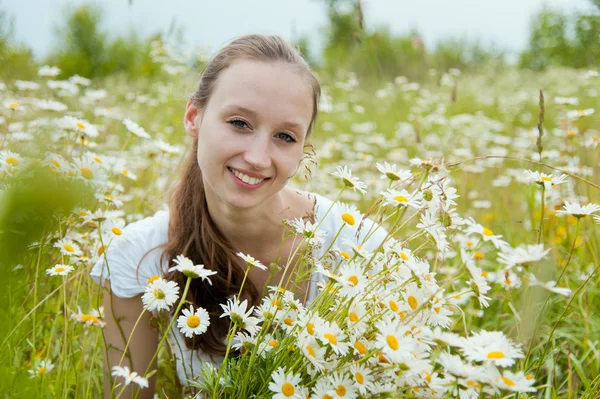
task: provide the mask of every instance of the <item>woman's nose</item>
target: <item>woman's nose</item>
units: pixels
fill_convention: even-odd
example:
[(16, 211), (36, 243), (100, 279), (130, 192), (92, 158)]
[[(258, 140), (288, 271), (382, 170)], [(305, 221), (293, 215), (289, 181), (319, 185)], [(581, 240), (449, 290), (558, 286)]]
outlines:
[(244, 153), (243, 159), (248, 165), (253, 167), (258, 170), (270, 168), (271, 164), (271, 157), (269, 149), (269, 143), (270, 145), (269, 137), (265, 138), (260, 135), (254, 135), (247, 149)]

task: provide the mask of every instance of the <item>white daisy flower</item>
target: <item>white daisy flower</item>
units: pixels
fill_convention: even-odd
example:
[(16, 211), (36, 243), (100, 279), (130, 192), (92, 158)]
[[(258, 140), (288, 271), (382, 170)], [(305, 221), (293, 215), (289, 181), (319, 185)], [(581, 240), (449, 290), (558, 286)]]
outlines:
[(81, 119), (71, 116), (65, 116), (58, 122), (60, 127), (67, 129), (72, 130), (76, 132), (85, 134), (90, 137), (96, 138), (99, 134), (97, 127), (92, 124), (86, 120)]
[(353, 227), (358, 221), (362, 220), (362, 216), (359, 210), (353, 205), (349, 205), (344, 203), (340, 203), (340, 208), (341, 218), (344, 223)]
[(583, 206), (579, 203), (570, 203), (569, 201), (565, 201), (564, 208), (565, 209), (556, 211), (556, 215), (571, 215), (579, 219), (596, 212), (600, 210), (600, 205), (589, 203)]
[(57, 66), (44, 65), (38, 69), (38, 76), (43, 77), (54, 77), (60, 74), (61, 72), (60, 68), (56, 67)]
[(347, 263), (342, 266), (339, 273), (339, 280), (342, 284), (342, 288), (340, 290), (340, 295), (350, 297), (354, 297), (364, 292), (367, 285), (367, 277), (364, 273), (363, 266), (361, 263), (353, 262), (351, 263)]
[(509, 269), (516, 265), (522, 265), (539, 261), (545, 257), (549, 252), (551, 248), (545, 249), (543, 244), (538, 244), (536, 245), (526, 245), (515, 248), (504, 248), (504, 252), (498, 253), (498, 261), (503, 264), (507, 265), (508, 270)]
[(556, 281), (541, 282), (531, 273), (528, 275), (529, 279), (529, 286), (539, 286), (551, 292), (568, 297), (571, 295), (572, 291), (570, 288), (564, 287), (556, 287)]
[(517, 359), (524, 358), (522, 350), (517, 346), (511, 343), (509, 339), (502, 332), (496, 331), (482, 331), (472, 335), (468, 338), (463, 339), (462, 351), (468, 361), (491, 363), (499, 367), (509, 367), (513, 365)]
[(536, 171), (525, 170), (526, 175), (529, 181), (544, 186), (546, 190), (550, 189), (553, 185), (557, 185), (565, 183), (568, 176), (564, 174), (558, 175), (549, 175)]
[(338, 398), (353, 399), (357, 397), (356, 389), (355, 388), (353, 382), (348, 375), (336, 372), (330, 378), (331, 384), (333, 385), (333, 389), (330, 391), (330, 395), (334, 398)]
[(220, 306), (223, 310), (223, 314), (221, 314), (220, 318), (229, 317), (233, 323), (239, 327), (244, 329), (253, 335), (259, 331), (258, 322), (260, 321), (255, 317), (250, 316), (255, 308), (247, 309), (248, 305), (248, 299), (241, 302), (235, 297), (227, 300), (227, 304), (220, 304)]
[(366, 396), (368, 392), (372, 389), (372, 385), (373, 383), (370, 375), (372, 370), (363, 364), (354, 364), (350, 367), (350, 371), (354, 379), (354, 385), (358, 390), (362, 396)]
[(147, 379), (142, 377), (136, 372), (131, 372), (127, 366), (122, 367), (118, 366), (113, 366), (111, 374), (116, 377), (120, 377), (124, 378), (125, 387), (126, 386), (133, 382), (142, 388), (148, 388), (149, 384)]
[(367, 193), (366, 192), (367, 185), (361, 181), (356, 177), (352, 177), (352, 173), (350, 169), (346, 166), (336, 166), (336, 172), (332, 173), (332, 175), (341, 179), (345, 186), (350, 188), (363, 194)]
[(324, 237), (327, 235), (326, 232), (317, 228), (317, 224), (314, 224), (310, 221), (305, 221), (296, 217), (294, 220), (288, 220), (287, 223), (295, 230), (297, 234), (303, 235), (305, 242), (315, 248), (321, 247), (324, 243)]
[(300, 374), (293, 374), (290, 372), (286, 372), (284, 368), (280, 367), (272, 374), (272, 382), (269, 383), (269, 389), (275, 394), (271, 397), (274, 399), (287, 399), (292, 398), (303, 399), (301, 395), (301, 390), (299, 384), (301, 380)]
[(253, 268), (258, 268), (262, 270), (267, 270), (267, 267), (264, 265), (258, 260), (249, 255), (246, 255), (239, 251), (236, 255), (243, 259), (246, 263), (248, 267)]
[(46, 274), (53, 276), (59, 275), (63, 276), (67, 276), (70, 272), (74, 270), (74, 267), (69, 265), (62, 264), (58, 264), (46, 270)]
[(81, 256), (82, 254), (81, 250), (77, 244), (72, 240), (67, 239), (63, 238), (55, 243), (54, 247), (60, 249), (61, 254), (68, 256)]
[(88, 313), (83, 313), (78, 306), (78, 312), (71, 315), (71, 318), (87, 326), (93, 326), (101, 328), (104, 328), (106, 324), (105, 322), (101, 320), (103, 317), (103, 307), (100, 307), (98, 310), (94, 309)]
[(346, 339), (346, 335), (344, 333), (335, 322), (329, 322), (325, 321), (319, 326), (315, 326), (315, 332), (316, 336), (323, 344), (328, 345), (332, 348), (335, 353), (339, 355), (345, 355), (348, 350), (348, 344), (344, 340)]
[(420, 209), (422, 206), (422, 202), (421, 197), (418, 193), (412, 194), (405, 189), (397, 190), (393, 189), (389, 189), (385, 191), (380, 193), (384, 197), (383, 205), (404, 206), (413, 207), (411, 208)]
[(127, 130), (133, 134), (138, 137), (148, 139), (152, 137), (140, 126), (138, 124), (127, 118), (123, 120), (123, 124), (126, 126)]
[(189, 309), (183, 309), (182, 313), (184, 313), (177, 318), (177, 325), (183, 335), (189, 338), (193, 337), (195, 335), (200, 335), (207, 331), (210, 324), (210, 318), (208, 312), (204, 308), (198, 307), (195, 312), (192, 305)]
[(384, 164), (376, 163), (376, 168), (383, 174), (380, 178), (384, 180), (387, 179), (391, 180), (392, 182), (399, 181), (405, 182), (413, 177), (412, 173), (408, 170), (399, 170), (396, 164), (391, 164), (391, 165), (386, 162), (382, 163)]
[(177, 265), (168, 269), (169, 272), (176, 271), (183, 273), (187, 277), (194, 278), (200, 278), (205, 281), (212, 285), (212, 283), (209, 278), (211, 276), (217, 274), (217, 272), (205, 269), (203, 264), (194, 265), (193, 261), (183, 255), (178, 255), (173, 262)]
[(532, 386), (535, 382), (533, 375), (525, 373), (521, 371), (514, 373), (508, 370), (504, 370), (501, 375), (497, 369), (492, 369), (492, 373), (491, 384), (497, 388), (517, 392), (535, 392), (538, 390)]
[(38, 363), (36, 360), (36, 363), (32, 369), (27, 372), (31, 375), (30, 378), (41, 377), (50, 372), (55, 367), (51, 361), (49, 360), (43, 360)]
[(177, 300), (179, 296), (179, 288), (176, 282), (172, 281), (167, 281), (162, 278), (157, 278), (148, 284), (145, 288), (145, 292), (142, 297), (142, 301), (146, 309), (152, 312), (163, 310), (168, 310)]
[(581, 117), (588, 116), (594, 114), (595, 110), (594, 108), (589, 108), (585, 109), (581, 109), (568, 111), (566, 114), (567, 118), (572, 119), (577, 119)]
[(389, 319), (378, 322), (376, 326), (378, 331), (376, 337), (377, 346), (382, 350), (384, 355), (392, 362), (397, 363), (404, 363), (411, 360), (411, 353), (415, 347), (415, 341), (411, 336), (406, 336), (404, 331), (400, 327), (398, 323), (391, 320), (392, 319)]

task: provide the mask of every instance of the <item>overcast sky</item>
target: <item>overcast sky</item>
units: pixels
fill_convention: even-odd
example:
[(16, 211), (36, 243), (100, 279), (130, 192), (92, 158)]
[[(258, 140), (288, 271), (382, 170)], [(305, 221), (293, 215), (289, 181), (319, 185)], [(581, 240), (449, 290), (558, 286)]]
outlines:
[[(181, 28), (186, 43), (194, 48), (203, 47), (212, 52), (234, 37), (243, 34), (253, 32), (280, 34), (290, 39), (301, 34), (307, 34), (313, 46), (319, 49), (322, 43), (322, 27), (327, 23), (323, 1), (317, 0), (133, 0), (131, 6), (128, 0), (94, 0), (86, 2), (100, 5), (105, 11), (103, 28), (115, 34), (126, 34), (131, 28), (144, 35), (159, 31), (166, 32), (172, 24)], [(485, 44), (493, 43), (509, 51), (519, 51), (527, 44), (530, 17), (545, 4), (565, 10), (585, 10), (590, 8), (589, 0), (363, 0), (365, 19), (367, 26), (387, 25), (394, 33), (406, 33), (415, 28), (421, 33), (426, 45), (432, 46), (440, 40), (449, 37), (461, 37), (480, 40)], [(0, 7), (14, 17), (14, 35), (16, 39), (32, 48), (37, 57), (47, 54), (54, 45), (54, 27), (63, 21), (66, 10), (87, 1), (81, 0), (0, 0)]]

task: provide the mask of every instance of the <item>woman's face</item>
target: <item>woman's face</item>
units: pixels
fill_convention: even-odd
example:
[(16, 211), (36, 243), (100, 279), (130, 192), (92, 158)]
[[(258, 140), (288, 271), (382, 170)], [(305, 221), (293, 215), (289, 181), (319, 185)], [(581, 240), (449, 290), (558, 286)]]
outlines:
[(205, 109), (199, 110), (189, 104), (185, 115), (184, 122), (187, 132), (198, 139), (197, 160), (203, 175), (206, 194), (214, 200), (218, 200), (237, 208), (250, 208), (259, 204), (280, 190), (295, 172), (303, 155), (303, 149), (313, 110), (312, 91), (307, 79), (288, 65), (247, 60), (238, 60), (221, 72)]

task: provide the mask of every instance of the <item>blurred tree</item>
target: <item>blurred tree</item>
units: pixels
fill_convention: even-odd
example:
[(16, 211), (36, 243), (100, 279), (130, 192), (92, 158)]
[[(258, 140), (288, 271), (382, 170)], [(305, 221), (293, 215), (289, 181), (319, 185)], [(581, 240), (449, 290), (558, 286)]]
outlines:
[(36, 76), (37, 68), (31, 50), (23, 46), (15, 44), (13, 40), (13, 31), (14, 23), (13, 18), (9, 15), (4, 10), (0, 10), (0, 76), (3, 80), (26, 79), (31, 79)]

